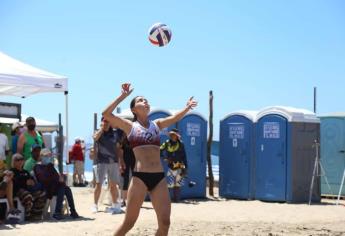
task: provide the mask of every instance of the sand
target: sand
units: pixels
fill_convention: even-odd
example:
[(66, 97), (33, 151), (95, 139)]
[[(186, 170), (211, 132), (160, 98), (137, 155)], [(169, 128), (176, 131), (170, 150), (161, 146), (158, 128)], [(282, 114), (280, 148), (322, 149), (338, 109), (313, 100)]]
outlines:
[[(335, 205), (335, 200), (323, 199), (321, 204), (300, 204), (272, 203), (259, 201), (229, 200), (215, 197), (199, 200), (187, 200), (180, 203), (172, 203), (171, 225), (169, 235), (198, 235), (315, 235), (345, 235), (345, 212), (344, 201), (340, 201), (340, 205)], [(15, 226), (9, 225), (0, 226), (0, 236), (15, 235), (35, 236), (44, 235), (68, 236), (81, 235), (112, 235), (115, 228), (123, 219), (124, 214), (114, 215), (104, 212), (107, 205), (100, 205), (101, 212), (94, 214), (89, 210), (92, 204), (93, 194), (92, 188), (72, 188), (78, 212), (83, 218), (75, 220), (68, 218), (62, 221), (48, 220), (37, 222), (26, 222)], [(141, 210), (139, 218), (134, 227), (127, 235), (154, 235), (157, 225), (154, 211), (150, 202), (145, 202)], [(107, 202), (107, 197), (105, 197), (103, 203)]]

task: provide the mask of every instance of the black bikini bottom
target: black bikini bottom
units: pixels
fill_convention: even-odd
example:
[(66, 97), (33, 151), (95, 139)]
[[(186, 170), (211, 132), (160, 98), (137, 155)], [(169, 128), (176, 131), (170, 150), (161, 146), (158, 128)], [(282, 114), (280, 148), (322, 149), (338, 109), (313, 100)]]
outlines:
[(134, 176), (138, 178), (143, 181), (146, 186), (148, 190), (149, 191), (153, 190), (157, 185), (165, 176), (164, 172), (152, 172), (154, 173), (146, 172), (133, 172), (132, 176)]

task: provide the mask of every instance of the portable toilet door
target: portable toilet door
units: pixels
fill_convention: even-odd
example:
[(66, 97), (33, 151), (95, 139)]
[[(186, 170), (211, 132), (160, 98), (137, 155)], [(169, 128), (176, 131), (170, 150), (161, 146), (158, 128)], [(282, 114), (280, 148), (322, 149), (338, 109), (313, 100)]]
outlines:
[(287, 119), (280, 115), (272, 114), (268, 114), (257, 120), (256, 139), (256, 147), (255, 188), (255, 199), (262, 200), (282, 201), (286, 201), (286, 183), (287, 143)]
[[(186, 153), (188, 166), (187, 174), (187, 178), (185, 179), (184, 184), (181, 188), (181, 198), (202, 198), (206, 197), (206, 163), (207, 141), (207, 121), (200, 114), (193, 112), (186, 114), (178, 123), (177, 127), (180, 131), (182, 140), (185, 146)], [(192, 181), (196, 183), (193, 187), (190, 187), (188, 182)]]
[(254, 123), (257, 112), (251, 111), (239, 111), (228, 114), (225, 118), (220, 121), (220, 138), (219, 161), (219, 166), (220, 170), (219, 177), (219, 195), (226, 198), (231, 198), (248, 199), (253, 198), (253, 194), (254, 160)]
[[(338, 195), (343, 174), (345, 167), (345, 113), (334, 113), (328, 115), (320, 116), (321, 122), (321, 138), (320, 145), (321, 162), (325, 172), (323, 177), (321, 179), (321, 194), (328, 195)], [(345, 186), (342, 189), (341, 195), (345, 196)], [(325, 179), (326, 177), (330, 186), (327, 185)]]

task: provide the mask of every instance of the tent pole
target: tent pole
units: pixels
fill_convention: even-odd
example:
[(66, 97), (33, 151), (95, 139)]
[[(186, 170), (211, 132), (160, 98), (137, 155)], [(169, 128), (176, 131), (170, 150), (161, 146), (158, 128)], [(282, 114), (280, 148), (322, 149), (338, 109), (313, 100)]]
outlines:
[[(69, 130), (68, 123), (68, 91), (66, 91), (64, 92), (65, 96), (65, 120), (66, 128), (65, 126), (66, 134), (66, 147), (64, 151), (65, 151), (66, 162), (68, 163), (70, 162), (68, 152), (69, 152), (68, 139)], [(70, 166), (66, 165), (66, 169), (67, 175), (68, 177), (69, 171), (69, 167)]]

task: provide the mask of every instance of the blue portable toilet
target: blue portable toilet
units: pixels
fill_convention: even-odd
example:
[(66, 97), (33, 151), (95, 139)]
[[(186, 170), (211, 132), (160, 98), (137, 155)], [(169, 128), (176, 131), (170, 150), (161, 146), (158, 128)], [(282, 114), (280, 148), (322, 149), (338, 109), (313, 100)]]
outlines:
[[(181, 188), (181, 198), (202, 198), (206, 197), (206, 169), (207, 135), (207, 122), (205, 118), (197, 112), (191, 112), (187, 114), (178, 122), (177, 127), (179, 129), (183, 143), (184, 143), (187, 157), (188, 167), (188, 177), (185, 181), (185, 184)], [(193, 181), (197, 184), (193, 187), (189, 187), (188, 182)]]
[[(256, 148), (255, 185), (255, 198), (259, 200), (273, 201), (302, 202), (307, 202), (309, 199), (309, 193), (314, 167), (316, 154), (316, 150), (314, 146), (315, 140), (319, 140), (320, 134), (320, 122), (313, 112), (302, 109), (298, 109), (290, 107), (275, 106), (266, 108), (260, 111), (257, 116), (256, 135)], [(315, 179), (312, 197), (312, 201), (320, 201), (320, 177), (315, 175)]]
[[(325, 172), (323, 177), (321, 177), (321, 194), (328, 195), (338, 195), (344, 170), (345, 170), (345, 112), (338, 112), (320, 116), (321, 124), (321, 140), (320, 145), (321, 162)], [(345, 186), (342, 189), (341, 195), (345, 196)], [(329, 187), (326, 182), (326, 177), (329, 185)]]
[[(149, 114), (149, 120), (153, 120), (170, 116), (171, 114), (169, 111), (161, 109), (153, 109)], [(173, 127), (174, 129), (176, 125), (173, 125), (160, 131), (160, 142), (161, 144), (167, 140), (168, 138), (169, 140), (169, 132)], [(162, 158), (162, 163), (164, 170), (165, 173), (167, 173), (168, 167), (167, 162), (163, 161), (163, 159)]]
[(230, 198), (249, 199), (253, 198), (254, 192), (254, 166), (255, 162), (254, 155), (254, 125), (256, 118), (257, 111), (237, 111), (229, 114), (220, 121), (220, 136), (219, 143), (220, 141), (219, 154), (219, 195), (226, 198)]

